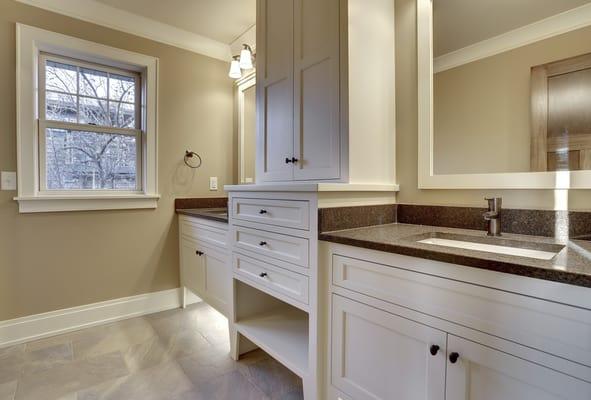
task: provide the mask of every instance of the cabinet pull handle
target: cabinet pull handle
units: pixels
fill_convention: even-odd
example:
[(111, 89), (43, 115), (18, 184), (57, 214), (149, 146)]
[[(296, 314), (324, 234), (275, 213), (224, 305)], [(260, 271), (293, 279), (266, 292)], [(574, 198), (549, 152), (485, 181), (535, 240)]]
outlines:
[(430, 348), (430, 354), (433, 356), (437, 355), (438, 351), (440, 350), (440, 346), (436, 345), (431, 345)]
[(263, 272), (258, 275), (262, 278), (268, 277), (267, 276), (269, 275), (265, 272)]
[(292, 159), (291, 159), (287, 157), (285, 159), (285, 163), (288, 164), (293, 162)]
[(460, 356), (459, 353), (455, 352), (451, 352), (449, 356), (449, 359), (452, 364), (455, 364), (458, 360)]
[(259, 214), (267, 214), (267, 210), (263, 209), (262, 208), (259, 212)]
[(196, 250), (196, 254), (199, 256), (205, 255), (204, 254), (204, 253), (198, 250)]
[(299, 162), (299, 159), (298, 159), (294, 157), (292, 157), (291, 162), (295, 164)]
[(258, 244), (261, 246), (266, 246), (267, 244), (267, 242), (266, 241), (262, 241)]

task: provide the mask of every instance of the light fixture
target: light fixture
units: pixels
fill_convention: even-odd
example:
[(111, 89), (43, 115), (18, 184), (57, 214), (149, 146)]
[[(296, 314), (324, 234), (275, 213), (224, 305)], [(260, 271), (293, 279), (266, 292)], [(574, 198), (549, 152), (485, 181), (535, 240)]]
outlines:
[(242, 77), (242, 74), (239, 60), (239, 56), (234, 56), (231, 62), (229, 74), (229, 77), (234, 79), (238, 79)]
[(252, 51), (251, 47), (247, 44), (243, 44), (243, 48), (241, 51), (239, 62), (240, 66), (241, 69), (248, 70), (253, 69), (253, 65), (252, 58), (253, 58)]

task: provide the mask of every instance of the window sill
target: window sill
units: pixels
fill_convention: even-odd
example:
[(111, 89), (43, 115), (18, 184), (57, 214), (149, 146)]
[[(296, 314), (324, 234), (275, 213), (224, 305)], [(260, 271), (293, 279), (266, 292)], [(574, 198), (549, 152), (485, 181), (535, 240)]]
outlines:
[(160, 197), (159, 195), (119, 195), (87, 196), (41, 196), (19, 197), (14, 198), (19, 204), (19, 213), (63, 212), (103, 210), (146, 209), (153, 209), (157, 208), (157, 203)]

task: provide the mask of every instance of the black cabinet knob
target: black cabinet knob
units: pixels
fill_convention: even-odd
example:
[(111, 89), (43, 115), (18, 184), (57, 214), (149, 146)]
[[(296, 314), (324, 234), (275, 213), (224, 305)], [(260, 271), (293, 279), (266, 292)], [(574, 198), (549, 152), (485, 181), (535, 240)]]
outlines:
[(286, 157), (285, 159), (285, 163), (288, 164), (292, 162), (292, 159)]
[(456, 352), (451, 352), (449, 356), (449, 359), (452, 364), (454, 364), (458, 361), (460, 354)]
[(430, 354), (433, 356), (435, 356), (438, 352), (440, 350), (440, 346), (436, 345), (431, 345), (430, 348)]
[(267, 210), (263, 209), (262, 208), (259, 212), (259, 214), (267, 214)]
[(291, 162), (294, 163), (294, 164), (299, 162), (299, 160), (297, 158), (293, 157), (292, 156)]
[(258, 244), (261, 246), (266, 246), (267, 244), (267, 242), (266, 241), (262, 241)]
[(267, 276), (269, 275), (265, 272), (263, 272), (258, 275), (262, 278), (268, 277)]
[(205, 255), (204, 254), (204, 253), (198, 250), (196, 250), (196, 254), (199, 256)]

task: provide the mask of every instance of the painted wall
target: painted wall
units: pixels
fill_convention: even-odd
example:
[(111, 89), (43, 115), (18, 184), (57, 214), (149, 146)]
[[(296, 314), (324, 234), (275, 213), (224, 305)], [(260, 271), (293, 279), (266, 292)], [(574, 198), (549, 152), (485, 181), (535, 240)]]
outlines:
[(417, 141), (418, 137), (417, 118), (417, 60), (416, 37), (416, 0), (396, 0), (396, 96), (397, 142), (396, 150), (397, 174), (400, 191), (397, 197), (398, 203), (485, 206), (484, 195), (494, 195), (503, 196), (505, 207), (520, 208), (533, 208), (552, 209), (564, 203), (572, 210), (591, 210), (591, 190), (556, 191), (552, 190), (418, 190), (417, 185)]
[[(220, 196), (220, 192), (208, 192), (208, 176), (218, 176), (220, 188), (233, 181), (233, 82), (227, 78), (227, 63), (200, 55), (7, 0), (0, 0), (0, 136), (0, 170), (16, 171), (15, 70), (15, 26), (17, 22), (160, 58), (158, 133), (159, 191), (162, 196), (156, 210), (54, 213), (30, 215), (18, 214), (16, 202), (12, 200), (16, 192), (0, 191), (0, 320), (2, 320), (121, 297), (179, 287), (178, 250), (178, 229), (173, 205), (175, 197)], [(203, 157), (203, 167), (195, 172), (184, 167), (182, 157), (186, 148), (196, 151)]]

